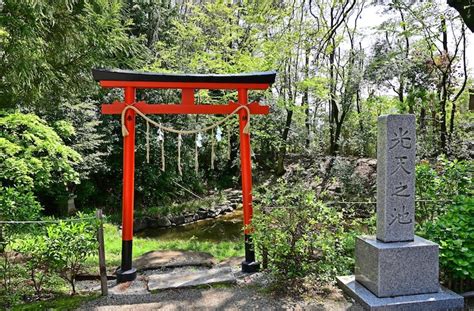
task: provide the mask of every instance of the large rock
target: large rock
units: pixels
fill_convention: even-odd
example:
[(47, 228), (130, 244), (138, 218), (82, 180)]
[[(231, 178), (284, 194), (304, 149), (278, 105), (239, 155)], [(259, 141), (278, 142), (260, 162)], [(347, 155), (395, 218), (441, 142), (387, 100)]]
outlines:
[(357, 177), (361, 179), (368, 184), (373, 183), (374, 183), (376, 174), (377, 163), (376, 159), (369, 159), (363, 158), (358, 160), (357, 159), (355, 169), (354, 167), (353, 177)]
[(150, 270), (154, 269), (178, 267), (191, 266), (201, 266), (210, 267), (214, 265), (215, 261), (214, 257), (211, 254), (203, 252), (173, 250), (169, 250), (167, 251), (150, 251), (137, 258), (134, 262), (134, 267), (138, 270)]
[(194, 270), (176, 271), (171, 273), (155, 274), (148, 276), (148, 289), (151, 291), (165, 289), (177, 288), (190, 287), (208, 284), (229, 283), (235, 283), (236, 279), (234, 276), (230, 267), (221, 267), (207, 270), (203, 270), (193, 271)]
[(135, 233), (143, 230), (147, 228), (148, 228), (148, 218), (139, 218), (134, 220), (133, 230)]
[(152, 227), (168, 227), (172, 225), (172, 224), (168, 217), (164, 216), (161, 216), (155, 219), (150, 220), (150, 222), (149, 222)]
[(172, 223), (176, 225), (181, 225), (185, 223), (185, 217), (182, 215), (176, 215), (178, 216), (173, 216), (169, 218)]

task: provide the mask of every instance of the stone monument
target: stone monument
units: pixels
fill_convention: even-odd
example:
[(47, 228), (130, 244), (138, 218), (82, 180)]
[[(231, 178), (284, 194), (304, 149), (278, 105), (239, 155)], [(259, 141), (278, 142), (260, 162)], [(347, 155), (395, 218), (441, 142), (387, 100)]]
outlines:
[(386, 115), (378, 118), (377, 159), (377, 229), (376, 236), (357, 237), (355, 252), (355, 276), (337, 277), (338, 285), (360, 305), (366, 310), (448, 310), (462, 309), (464, 305), (463, 298), (455, 293), (439, 286), (439, 273), (438, 248), (437, 244), (414, 235), (415, 209), (415, 182), (416, 124), (414, 115)]

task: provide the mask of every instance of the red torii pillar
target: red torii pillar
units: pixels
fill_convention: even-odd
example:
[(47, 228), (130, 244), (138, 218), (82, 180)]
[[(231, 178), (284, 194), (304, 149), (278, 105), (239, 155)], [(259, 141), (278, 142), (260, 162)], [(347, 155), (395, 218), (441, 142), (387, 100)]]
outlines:
[[(257, 102), (248, 103), (248, 90), (266, 90), (275, 80), (276, 72), (267, 72), (247, 74), (221, 75), (189, 74), (190, 75), (149, 73), (120, 70), (107, 70), (93, 69), (93, 75), (95, 80), (100, 82), (101, 86), (107, 88), (124, 88), (124, 103), (117, 102), (102, 105), (102, 114), (121, 114), (126, 105), (133, 105), (143, 113), (148, 114), (230, 114), (241, 105), (245, 105), (251, 114), (269, 114), (269, 106), (262, 106)], [(129, 133), (123, 140), (123, 185), (122, 208), (122, 254), (121, 265), (117, 272), (117, 283), (134, 280), (136, 276), (136, 269), (132, 267), (133, 224), (134, 200), (135, 144), (135, 124), (136, 112), (129, 108), (125, 114), (125, 124)], [(242, 272), (255, 272), (259, 270), (259, 264), (255, 259), (255, 253), (253, 248), (251, 223), (252, 219), (252, 185), (250, 139), (250, 135), (243, 131), (248, 122), (249, 117), (246, 109), (239, 109), (240, 146), (245, 246), (245, 259), (242, 263)], [(136, 102), (136, 92), (138, 88), (182, 89), (182, 104), (149, 104), (142, 102)], [(233, 89), (238, 90), (238, 103), (231, 102), (225, 105), (194, 104), (194, 93), (195, 89)]]

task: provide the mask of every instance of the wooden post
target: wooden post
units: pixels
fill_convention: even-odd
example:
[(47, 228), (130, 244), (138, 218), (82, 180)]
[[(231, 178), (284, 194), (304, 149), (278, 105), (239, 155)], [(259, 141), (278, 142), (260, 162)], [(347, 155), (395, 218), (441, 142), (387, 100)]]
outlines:
[[(243, 206), (244, 229), (245, 247), (245, 259), (242, 263), (242, 272), (250, 273), (259, 271), (260, 265), (255, 259), (255, 255), (254, 246), (252, 238), (252, 231), (251, 224), (253, 211), (252, 204), (252, 185), (250, 139), (250, 134), (243, 131), (249, 120), (249, 116), (247, 110), (241, 109), (239, 113), (240, 143), (241, 171), (242, 186)], [(248, 89), (238, 89), (238, 101), (240, 105), (248, 105)]]
[[(122, 202), (122, 246), (121, 267), (116, 271), (117, 279), (117, 283), (121, 283), (135, 280), (137, 274), (136, 269), (132, 267), (133, 224), (134, 216), (134, 182), (135, 160), (135, 119), (136, 113), (132, 110), (127, 110), (125, 116), (125, 123), (129, 134), (123, 138), (123, 179)], [(126, 105), (133, 105), (135, 101), (136, 90), (132, 87), (126, 87), (124, 92)]]
[(96, 216), (99, 220), (99, 225), (97, 233), (97, 238), (99, 245), (98, 249), (99, 251), (99, 269), (101, 284), (101, 288), (102, 296), (107, 296), (108, 294), (107, 279), (107, 275), (105, 259), (104, 233), (103, 232), (103, 219), (102, 210), (100, 209), (96, 211)]

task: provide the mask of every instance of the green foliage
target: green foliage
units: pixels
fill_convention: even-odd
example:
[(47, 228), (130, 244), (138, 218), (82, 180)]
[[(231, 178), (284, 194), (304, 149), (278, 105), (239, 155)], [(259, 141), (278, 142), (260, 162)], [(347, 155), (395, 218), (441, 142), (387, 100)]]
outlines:
[(258, 249), (268, 261), (268, 267), (278, 280), (283, 282), (292, 281), (306, 277), (318, 281), (326, 282), (333, 279), (334, 275), (348, 273), (353, 263), (353, 234), (345, 229), (346, 224), (342, 213), (333, 208), (328, 207), (316, 200), (314, 192), (306, 189), (303, 185), (299, 184), (289, 186), (285, 181), (281, 180), (273, 187), (259, 189), (263, 192), (258, 196), (260, 202), (256, 207), (255, 217), (253, 222), (255, 229), (255, 241)]
[[(40, 209), (38, 197), (51, 193), (57, 198), (61, 196), (66, 196), (68, 186), (79, 182), (79, 176), (75, 169), (81, 161), (81, 157), (76, 151), (65, 145), (59, 135), (41, 119), (33, 114), (10, 113), (8, 114), (0, 114), (0, 189), (2, 189), (0, 196), (0, 219), (7, 220), (17, 220), (34, 219), (38, 216)], [(63, 124), (62, 127), (71, 130), (70, 126)]]
[(79, 163), (81, 159), (80, 155), (69, 147), (65, 146), (62, 140), (54, 130), (38, 117), (32, 114), (13, 113), (0, 116), (0, 181), (3, 186), (9, 186), (31, 190), (33, 189), (38, 190), (47, 188), (52, 183), (65, 184), (78, 182), (78, 175), (74, 169), (74, 165)]
[(38, 234), (27, 236), (23, 236), (16, 249), (25, 256), (25, 262), (24, 264), (30, 278), (31, 284), (33, 285), (36, 296), (41, 298), (44, 283), (48, 278), (52, 268), (51, 264), (49, 261), (49, 245), (47, 244), (44, 235), (36, 233)]
[[(30, 224), (21, 230), (14, 230), (10, 236), (8, 247), (1, 253), (0, 272), (0, 297), (5, 300), (0, 306), (10, 307), (19, 304), (21, 300), (30, 301), (44, 298), (48, 294), (64, 291), (66, 281), (71, 287), (71, 291), (75, 295), (75, 280), (78, 273), (86, 268), (88, 264), (88, 260), (95, 256), (97, 248), (96, 233), (97, 224), (95, 217), (79, 214), (73, 217), (81, 219), (72, 221), (65, 219), (48, 225), (38, 224)], [(97, 268), (97, 259), (92, 265)], [(47, 218), (43, 220), (55, 220), (52, 218)]]
[(91, 78), (90, 69), (96, 66), (128, 66), (138, 65), (136, 55), (146, 55), (146, 49), (139, 47), (140, 38), (128, 36), (129, 20), (121, 15), (122, 1), (116, 0), (111, 1), (95, 0), (82, 1), (66, 0), (52, 2), (43, 0), (37, 1), (27, 1), (5, 0), (2, 5), (2, 13), (0, 19), (0, 49), (2, 56), (0, 67), (0, 90), (1, 106), (54, 108), (65, 99), (68, 101), (79, 96), (89, 96), (88, 92), (95, 90), (95, 85)]
[[(247, 19), (246, 9), (250, 9), (251, 6), (245, 7), (236, 4), (232, 5), (220, 1), (203, 3), (202, 5), (195, 5), (189, 4), (189, 12), (185, 18), (178, 16), (171, 21), (171, 26), (168, 37), (164, 37), (154, 45), (159, 56), (151, 67), (152, 69), (171, 70), (181, 72), (186, 71), (208, 73), (234, 73), (270, 69), (263, 56), (255, 53), (255, 49), (260, 48), (261, 44), (256, 44), (258, 39), (257, 32), (251, 27), (258, 25), (266, 27), (264, 23), (254, 20), (246, 25), (239, 24), (239, 19)], [(169, 38), (173, 38), (171, 43)]]
[(0, 187), (0, 220), (30, 220), (38, 218), (42, 209), (36, 198), (32, 192), (21, 189), (17, 189), (12, 187)]
[(39, 301), (27, 304), (20, 305), (16, 305), (10, 310), (19, 311), (25, 311), (48, 310), (74, 310), (80, 307), (84, 303), (93, 299), (97, 298), (97, 295), (86, 295), (85, 294), (72, 296), (68, 295), (62, 295), (50, 301)]
[(85, 260), (91, 256), (97, 249), (97, 242), (95, 236), (96, 230), (92, 223), (84, 222), (75, 222), (61, 221), (57, 224), (51, 225), (46, 228), (46, 233), (44, 241), (48, 248), (48, 255), (49, 264), (53, 266), (55, 270), (59, 272), (60, 276), (69, 282), (73, 294), (76, 294), (75, 281), (77, 275), (84, 266)]
[(384, 96), (370, 96), (366, 99), (361, 101), (357, 110), (349, 113), (346, 123), (346, 128), (343, 130), (341, 140), (341, 150), (344, 155), (350, 155), (376, 158), (377, 132), (377, 122), (378, 116), (393, 113), (399, 113), (397, 108), (398, 101), (391, 96), (382, 95)]
[(474, 193), (474, 161), (470, 160), (450, 160), (442, 156), (432, 165), (427, 161), (423, 161), (416, 166), (416, 198), (419, 202), (416, 211), (417, 224), (422, 224), (426, 221), (435, 219), (437, 215), (441, 215), (446, 212), (452, 199), (457, 196), (472, 196)]
[(417, 201), (419, 201), (416, 209), (417, 227), (417, 233), (440, 245), (440, 264), (443, 278), (449, 285), (453, 281), (461, 282), (474, 278), (474, 202), (473, 198), (474, 190), (474, 161), (470, 160), (461, 161), (457, 160), (450, 160), (445, 157), (439, 157), (435, 163), (431, 164), (427, 161), (421, 162), (416, 168)]
[(28, 271), (24, 265), (15, 261), (15, 255), (10, 252), (0, 252), (0, 308), (6, 309), (21, 302), (22, 298), (26, 295), (31, 294), (25, 287), (25, 282), (28, 278)]
[(440, 265), (445, 280), (470, 280), (474, 279), (474, 198), (471, 196), (457, 196), (454, 204), (448, 206), (445, 213), (432, 222), (426, 222), (419, 233), (426, 238), (439, 244), (440, 246)]

